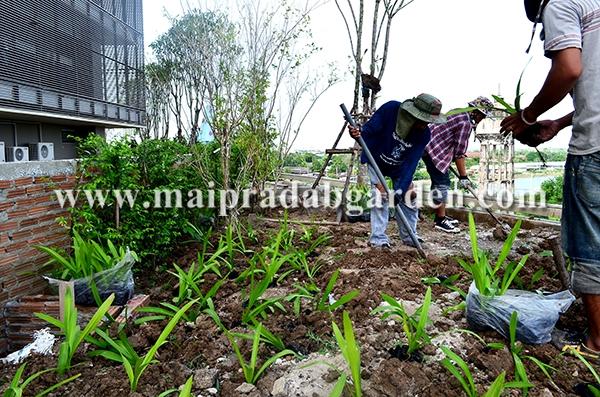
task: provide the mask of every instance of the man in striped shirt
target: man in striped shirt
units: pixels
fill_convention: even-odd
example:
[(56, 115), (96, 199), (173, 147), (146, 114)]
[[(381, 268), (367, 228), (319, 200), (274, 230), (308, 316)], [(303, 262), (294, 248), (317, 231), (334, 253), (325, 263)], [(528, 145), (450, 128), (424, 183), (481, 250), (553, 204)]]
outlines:
[(431, 134), (431, 140), (425, 150), (423, 160), (430, 176), (432, 197), (436, 212), (435, 219), (435, 228), (448, 233), (457, 233), (461, 230), (457, 227), (458, 221), (446, 215), (445, 209), (450, 182), (449, 170), (454, 160), (460, 176), (459, 183), (464, 188), (470, 186), (470, 181), (467, 175), (465, 161), (469, 138), (472, 130), (476, 127), (479, 122), (489, 115), (493, 107), (493, 103), (487, 98), (479, 97), (469, 103), (469, 107), (477, 108), (469, 112), (457, 114), (449, 117), (447, 123), (430, 126)]

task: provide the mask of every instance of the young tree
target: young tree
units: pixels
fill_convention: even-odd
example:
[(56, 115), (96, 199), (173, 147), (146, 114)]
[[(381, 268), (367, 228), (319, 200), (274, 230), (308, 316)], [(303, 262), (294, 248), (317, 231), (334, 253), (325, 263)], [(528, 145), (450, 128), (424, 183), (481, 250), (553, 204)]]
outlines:
[[(367, 51), (371, 52), (369, 68), (368, 68), (370, 76), (376, 78), (379, 83), (382, 79), (386, 68), (388, 52), (390, 42), (392, 22), (399, 12), (415, 0), (374, 0), (371, 22), (371, 33), (370, 48), (363, 51), (363, 35), (365, 27), (365, 0), (335, 0), (337, 8), (343, 19), (348, 36), (354, 65), (355, 83), (354, 87), (353, 112), (359, 112), (359, 96), (363, 71), (363, 58)], [(366, 115), (370, 115), (376, 104), (376, 97), (372, 94), (370, 103), (366, 103), (368, 108), (361, 111)]]

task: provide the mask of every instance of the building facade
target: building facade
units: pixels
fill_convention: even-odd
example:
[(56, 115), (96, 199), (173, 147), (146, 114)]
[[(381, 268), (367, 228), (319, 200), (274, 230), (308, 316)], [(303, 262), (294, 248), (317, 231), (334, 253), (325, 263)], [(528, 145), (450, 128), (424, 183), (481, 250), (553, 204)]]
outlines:
[(0, 0), (0, 116), (0, 144), (4, 142), (6, 160), (10, 162), (12, 147), (29, 147), (29, 159), (36, 159), (35, 145), (44, 142), (52, 143), (55, 159), (73, 158), (75, 154), (74, 136), (84, 136), (92, 131), (103, 135), (105, 128), (137, 128), (145, 125), (144, 77), (143, 73), (144, 55), (142, 0)]

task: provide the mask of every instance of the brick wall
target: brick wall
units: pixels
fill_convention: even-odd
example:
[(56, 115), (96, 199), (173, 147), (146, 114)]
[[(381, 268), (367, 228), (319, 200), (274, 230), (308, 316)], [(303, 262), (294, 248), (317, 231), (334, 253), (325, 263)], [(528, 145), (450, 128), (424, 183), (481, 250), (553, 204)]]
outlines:
[(50, 162), (0, 163), (0, 355), (6, 352), (7, 345), (6, 336), (6, 325), (3, 314), (6, 302), (25, 295), (32, 295), (42, 292), (46, 286), (44, 280), (34, 272), (49, 258), (35, 249), (35, 245), (59, 246), (66, 247), (71, 243), (66, 229), (57, 224), (56, 218), (68, 216), (68, 212), (60, 207), (52, 192), (56, 189), (69, 189), (74, 187), (74, 161), (54, 161)]

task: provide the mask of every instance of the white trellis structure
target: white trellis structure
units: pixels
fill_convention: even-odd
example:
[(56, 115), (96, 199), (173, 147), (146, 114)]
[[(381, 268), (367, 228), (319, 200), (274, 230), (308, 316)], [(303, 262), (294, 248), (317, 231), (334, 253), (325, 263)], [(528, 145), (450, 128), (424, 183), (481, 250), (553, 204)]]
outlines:
[(505, 137), (500, 131), (500, 124), (504, 114), (500, 112), (490, 117), (484, 119), (477, 128), (476, 137), (480, 142), (480, 156), (478, 186), (478, 195), (484, 195), (495, 196), (500, 193), (507, 194), (511, 197), (514, 193), (514, 140), (511, 134)]

